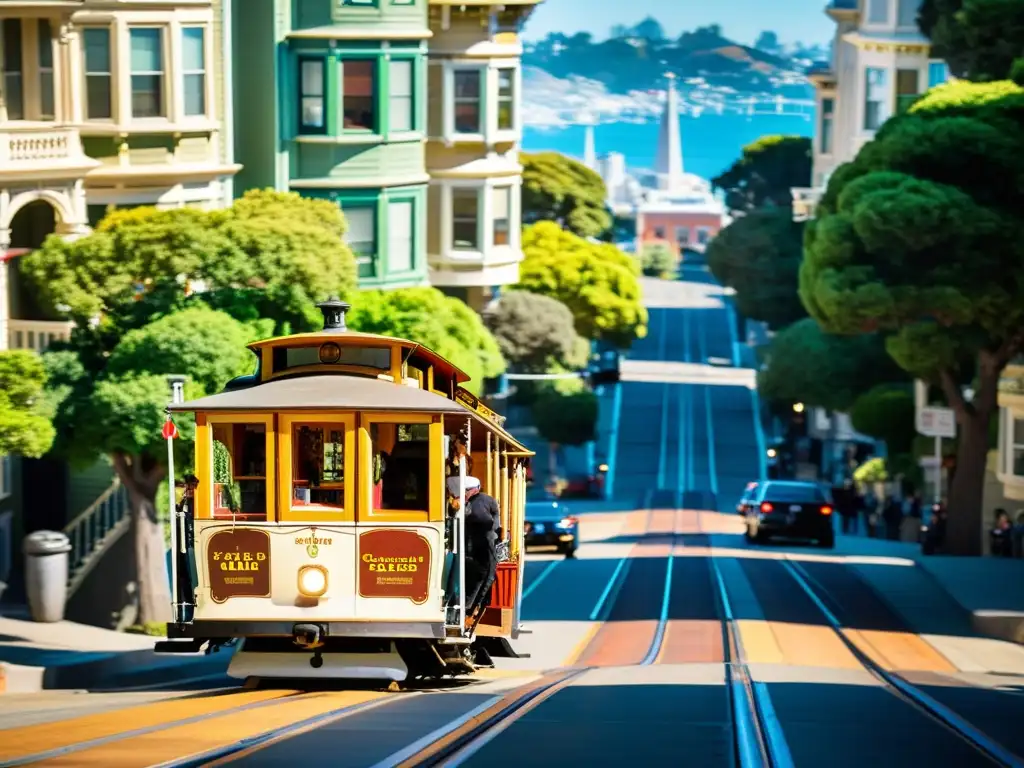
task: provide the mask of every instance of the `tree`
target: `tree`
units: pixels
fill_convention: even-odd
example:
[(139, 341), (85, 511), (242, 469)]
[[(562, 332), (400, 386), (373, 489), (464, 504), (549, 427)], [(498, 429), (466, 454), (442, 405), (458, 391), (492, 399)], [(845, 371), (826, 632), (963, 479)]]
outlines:
[(519, 289), (548, 296), (566, 305), (572, 313), (577, 333), (588, 340), (603, 340), (627, 347), (634, 340), (646, 336), (647, 312), (643, 305), (638, 275), (640, 271), (635, 260), (611, 244), (589, 242), (551, 222), (541, 222), (525, 229), (522, 240), (524, 257), (520, 270)]
[[(245, 346), (252, 339), (249, 329), (226, 314), (200, 305), (169, 314), (143, 327), (129, 331), (110, 353), (107, 365), (99, 370), (88, 370), (73, 351), (59, 351), (43, 355), (53, 373), (51, 384), (64, 392), (54, 414), (62, 453), (75, 464), (88, 465), (107, 455), (129, 496), (139, 599), (139, 623), (167, 621), (171, 616), (163, 531), (157, 515), (156, 494), (167, 474), (165, 442), (160, 434), (169, 397), (168, 374), (188, 375), (187, 393), (189, 397), (217, 392), (230, 378), (251, 371), (255, 361)], [(190, 464), (191, 423), (179, 423), (180, 436), (176, 443), (180, 467)]]
[(850, 417), (853, 428), (859, 432), (885, 442), (890, 453), (894, 455), (908, 454), (912, 452), (916, 436), (914, 395), (911, 386), (907, 384), (883, 384), (874, 387), (858, 397), (850, 410)]
[(758, 373), (758, 390), (765, 399), (781, 402), (800, 402), (812, 407), (819, 407), (838, 412), (847, 412), (859, 396), (880, 383), (905, 381), (907, 377), (893, 362), (886, 351), (884, 339), (877, 335), (841, 336), (825, 333), (813, 318), (805, 318), (777, 333), (771, 341), (766, 354), (766, 364)]
[(754, 47), (759, 50), (774, 55), (781, 55), (783, 52), (783, 48), (779, 41), (777, 33), (770, 31), (762, 31), (756, 41)]
[(354, 256), (341, 239), (347, 227), (338, 206), (328, 201), (303, 198), (294, 193), (250, 191), (227, 210), (207, 211), (191, 208), (160, 210), (149, 207), (114, 211), (105, 217), (93, 234), (72, 242), (50, 237), (41, 249), (23, 258), (21, 268), (49, 304), (70, 306), (70, 315), (82, 327), (92, 318), (103, 314), (115, 342), (126, 331), (187, 303), (191, 291), (201, 292), (203, 302), (237, 313), (244, 320), (255, 320), (262, 311), (271, 311), (279, 332), (314, 329), (316, 320), (314, 302), (333, 293), (348, 294), (357, 285)]
[(734, 220), (707, 247), (707, 261), (710, 270), (720, 284), (733, 288), (736, 292), (736, 306), (741, 316), (766, 322), (774, 331), (807, 316), (797, 293), (799, 269), (803, 253), (803, 224), (794, 222), (789, 209), (770, 208), (755, 211)]
[(355, 330), (407, 339), (417, 342), (439, 354), (467, 373), (472, 378), (467, 388), (479, 395), (484, 380), (498, 376), (506, 369), (498, 343), (484, 324), (479, 315), (458, 299), (449, 297), (433, 287), (415, 287), (389, 291), (362, 291), (352, 297), (352, 308), (347, 316), (349, 326)]
[(772, 206), (790, 209), (792, 198), (791, 190), (795, 187), (808, 187), (811, 181), (812, 159), (811, 139), (798, 136), (770, 135), (761, 138), (743, 148), (741, 157), (728, 169), (712, 180), (714, 187), (724, 190), (727, 207), (735, 213), (742, 214), (761, 207)]
[(923, 0), (918, 18), (920, 29), (932, 42), (932, 55), (944, 59), (955, 76), (978, 82), (996, 81), (1010, 77), (1015, 62), (1024, 55), (1024, 5), (1018, 0)]
[(677, 258), (666, 242), (656, 241), (642, 244), (640, 251), (640, 261), (643, 275), (665, 279), (671, 279), (675, 273), (677, 266)]
[(598, 397), (580, 382), (576, 382), (572, 387), (563, 387), (548, 386), (540, 388), (532, 407), (533, 419), (538, 431), (544, 439), (555, 445), (582, 445), (595, 439), (598, 414)]
[[(1024, 90), (1010, 82), (983, 84), (956, 82), (933, 89), (902, 115), (889, 121), (850, 163), (833, 174), (813, 222), (809, 222), (800, 277), (800, 294), (809, 312), (830, 332), (844, 334), (886, 332), (888, 352), (906, 372), (940, 387), (958, 419), (957, 469), (950, 490), (949, 544), (954, 553), (980, 552), (981, 510), (989, 425), (997, 404), (997, 384), (1009, 359), (1024, 351), (1024, 236), (1024, 190), (1017, 181), (1024, 176), (1024, 134), (1018, 129), (1024, 117)], [(960, 384), (975, 378), (974, 400), (966, 401)]]
[(15, 350), (0, 352), (0, 454), (11, 454), (34, 458), (42, 457), (50, 448), (54, 439), (55, 431), (45, 410), (43, 392), (46, 381), (46, 370), (38, 355), (28, 351)]
[(665, 37), (663, 27), (657, 20), (650, 16), (647, 16), (632, 29), (636, 36), (654, 42), (662, 41)]
[(613, 221), (606, 204), (607, 192), (603, 181), (598, 174), (581, 163), (555, 152), (521, 153), (520, 160), (523, 166), (522, 207), (524, 222), (554, 221), (580, 237), (599, 237), (610, 229)]
[(572, 314), (566, 306), (549, 297), (524, 291), (509, 291), (501, 295), (495, 306), (484, 315), (485, 323), (494, 335), (504, 359), (520, 372), (547, 372), (554, 368), (578, 369), (585, 366), (589, 355), (589, 344), (576, 333)]

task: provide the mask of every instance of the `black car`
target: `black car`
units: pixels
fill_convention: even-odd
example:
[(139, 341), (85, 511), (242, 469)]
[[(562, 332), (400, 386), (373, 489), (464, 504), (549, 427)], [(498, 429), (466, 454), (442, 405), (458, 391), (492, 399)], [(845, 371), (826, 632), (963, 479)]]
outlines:
[(556, 500), (527, 502), (525, 517), (525, 547), (554, 547), (568, 558), (573, 558), (578, 547), (578, 518), (570, 515), (567, 507)]
[(736, 506), (737, 514), (745, 515), (747, 511), (758, 491), (759, 483), (750, 481), (747, 485), (742, 496)]
[(774, 537), (815, 540), (821, 548), (834, 548), (833, 504), (828, 493), (820, 484), (812, 482), (788, 481), (768, 481), (759, 486), (746, 511), (747, 540), (762, 542)]

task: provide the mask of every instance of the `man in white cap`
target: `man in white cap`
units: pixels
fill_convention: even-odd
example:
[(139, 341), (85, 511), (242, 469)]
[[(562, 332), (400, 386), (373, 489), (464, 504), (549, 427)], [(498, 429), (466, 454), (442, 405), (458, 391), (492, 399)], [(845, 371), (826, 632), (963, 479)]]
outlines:
[[(489, 590), (496, 575), (497, 562), (496, 545), (500, 535), (500, 511), (495, 499), (482, 491), (479, 478), (467, 476), (465, 480), (466, 509), (465, 514), (466, 536), (466, 604), (467, 616), (473, 616), (482, 605), (486, 605)], [(448, 477), (447, 487), (450, 494), (457, 500), (459, 493), (459, 476)]]

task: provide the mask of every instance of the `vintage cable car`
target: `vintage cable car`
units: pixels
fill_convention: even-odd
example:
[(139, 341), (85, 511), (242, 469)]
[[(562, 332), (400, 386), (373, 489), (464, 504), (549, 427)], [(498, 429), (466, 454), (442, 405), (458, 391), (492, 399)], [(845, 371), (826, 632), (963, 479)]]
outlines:
[[(231, 381), (222, 393), (168, 406), (169, 414), (195, 414), (195, 475), (188, 476), (172, 522), (173, 622), (159, 652), (194, 652), (239, 640), (227, 673), (234, 677), (321, 677), (401, 680), (469, 673), (492, 663), (492, 656), (516, 656), (508, 640), (518, 638), (522, 583), (526, 473), (531, 452), (503, 429), (503, 420), (462, 387), (469, 377), (440, 356), (412, 341), (349, 331), (344, 324), (348, 305), (335, 299), (323, 303), (324, 331), (258, 341), (249, 347), (257, 356), (256, 373)], [(465, 495), (469, 475), (499, 502), (502, 558), (489, 597), (467, 606)]]

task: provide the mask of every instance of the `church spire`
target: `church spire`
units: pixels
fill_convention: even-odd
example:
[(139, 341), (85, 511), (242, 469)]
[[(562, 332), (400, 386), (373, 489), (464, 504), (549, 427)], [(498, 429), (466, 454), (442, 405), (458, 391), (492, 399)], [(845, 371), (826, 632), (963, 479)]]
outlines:
[(592, 121), (586, 125), (585, 132), (584, 165), (592, 170), (597, 170), (597, 166), (594, 133), (594, 125)]
[(660, 125), (655, 168), (660, 188), (664, 190), (674, 189), (682, 185), (683, 171), (682, 143), (680, 127), (678, 95), (675, 88), (675, 74), (670, 72), (665, 75), (668, 82), (665, 106)]

